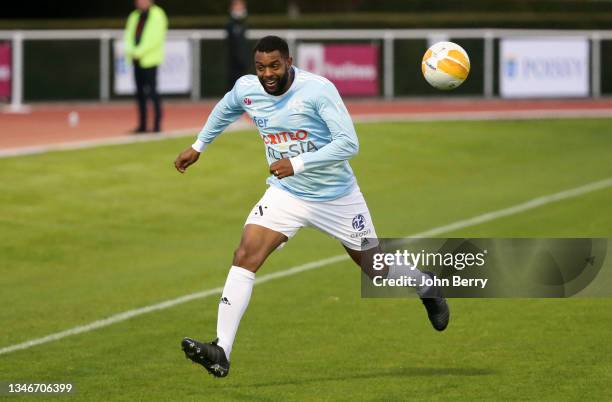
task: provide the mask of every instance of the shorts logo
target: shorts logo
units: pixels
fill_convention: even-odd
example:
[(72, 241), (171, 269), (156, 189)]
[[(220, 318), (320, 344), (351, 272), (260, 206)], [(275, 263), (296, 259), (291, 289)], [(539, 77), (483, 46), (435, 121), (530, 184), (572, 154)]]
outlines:
[(257, 205), (257, 209), (259, 212), (260, 213), (256, 212), (255, 211), (254, 215), (258, 215), (263, 216), (264, 214), (264, 209), (265, 209), (269, 208), (267, 206)]
[(231, 305), (231, 304), (227, 297), (222, 297), (219, 304), (222, 304)]
[(249, 105), (253, 104), (252, 103), (251, 99), (247, 97), (248, 98), (244, 98), (243, 100), (244, 104)]
[(354, 217), (352, 221), (352, 228), (358, 231), (363, 231), (365, 228), (366, 221), (364, 216), (360, 214)]

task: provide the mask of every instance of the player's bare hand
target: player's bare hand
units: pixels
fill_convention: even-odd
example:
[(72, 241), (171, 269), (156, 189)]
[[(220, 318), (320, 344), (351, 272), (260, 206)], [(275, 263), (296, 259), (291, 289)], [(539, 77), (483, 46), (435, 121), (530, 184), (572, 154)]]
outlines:
[(285, 158), (275, 162), (270, 165), (270, 173), (280, 179), (290, 176), (294, 175), (293, 167), (289, 159)]
[(180, 153), (177, 157), (174, 163), (176, 168), (180, 173), (184, 173), (187, 168), (194, 163), (199, 159), (200, 153), (194, 150), (193, 148), (189, 147)]

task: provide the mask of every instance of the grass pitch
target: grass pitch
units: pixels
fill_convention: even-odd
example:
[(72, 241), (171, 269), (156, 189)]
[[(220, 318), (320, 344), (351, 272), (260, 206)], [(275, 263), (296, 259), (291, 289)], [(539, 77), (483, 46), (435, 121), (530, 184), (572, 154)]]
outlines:
[[(229, 378), (213, 379), (183, 358), (179, 343), (184, 335), (209, 340), (215, 334), (217, 297), (213, 296), (141, 316), (111, 326), (0, 356), (0, 381), (75, 383), (78, 400), (455, 400), (606, 400), (612, 379), (610, 299), (497, 300), (451, 299), (452, 321), (444, 334), (433, 331), (418, 300), (362, 300), (359, 296), (359, 272), (348, 260), (256, 286), (236, 341)], [(126, 311), (223, 284), (246, 215), (265, 190), (266, 165), (259, 137), (251, 131), (223, 134), (183, 177), (171, 165), (176, 154), (190, 143), (188, 139), (105, 147), (0, 160), (0, 278), (0, 348), (43, 336)], [(352, 163), (381, 237), (409, 235), (612, 176), (612, 120), (587, 120), (370, 124), (357, 126), (362, 149)], [(502, 237), (612, 237), (612, 187), (444, 235)], [(344, 253), (338, 242), (307, 228), (265, 263), (260, 275)]]

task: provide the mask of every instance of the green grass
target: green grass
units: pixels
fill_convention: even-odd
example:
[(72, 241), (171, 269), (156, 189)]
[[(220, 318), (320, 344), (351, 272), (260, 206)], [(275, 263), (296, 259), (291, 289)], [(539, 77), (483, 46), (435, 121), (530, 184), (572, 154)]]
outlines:
[[(207, 339), (215, 335), (217, 297), (210, 297), (27, 350), (0, 356), (0, 380), (75, 382), (80, 400), (375, 400), (412, 399), (441, 400), (608, 400), (612, 375), (609, 315), (611, 299), (515, 300), (451, 300), (453, 319), (446, 333), (432, 331), (417, 300), (364, 300), (359, 297), (359, 271), (347, 261), (257, 286), (239, 332), (232, 358), (231, 376), (217, 381), (183, 359), (178, 341), (186, 335)], [(19, 343), (125, 311), (223, 284), (246, 215), (265, 190), (266, 165), (259, 138), (251, 131), (223, 135), (185, 176), (178, 175), (171, 166), (176, 153), (189, 144), (189, 139), (105, 147), (0, 160), (0, 279), (0, 347)], [(612, 176), (612, 120), (590, 120), (384, 124), (358, 126), (362, 151), (352, 163), (381, 237), (404, 236)], [(612, 237), (612, 189), (608, 188), (448, 234), (452, 236)], [(313, 230), (306, 229), (265, 263), (261, 275), (343, 253), (340, 244)]]

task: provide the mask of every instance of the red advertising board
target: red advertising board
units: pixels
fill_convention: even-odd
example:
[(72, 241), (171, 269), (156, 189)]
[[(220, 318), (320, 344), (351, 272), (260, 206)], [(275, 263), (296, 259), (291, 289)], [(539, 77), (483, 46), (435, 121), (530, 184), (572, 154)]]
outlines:
[(9, 99), (11, 94), (11, 47), (9, 43), (0, 43), (0, 99)]
[(379, 49), (377, 45), (367, 44), (309, 44), (299, 44), (297, 58), (298, 66), (310, 72), (324, 76), (334, 83), (342, 95), (355, 96), (375, 96), (379, 94), (379, 78), (378, 57)]

